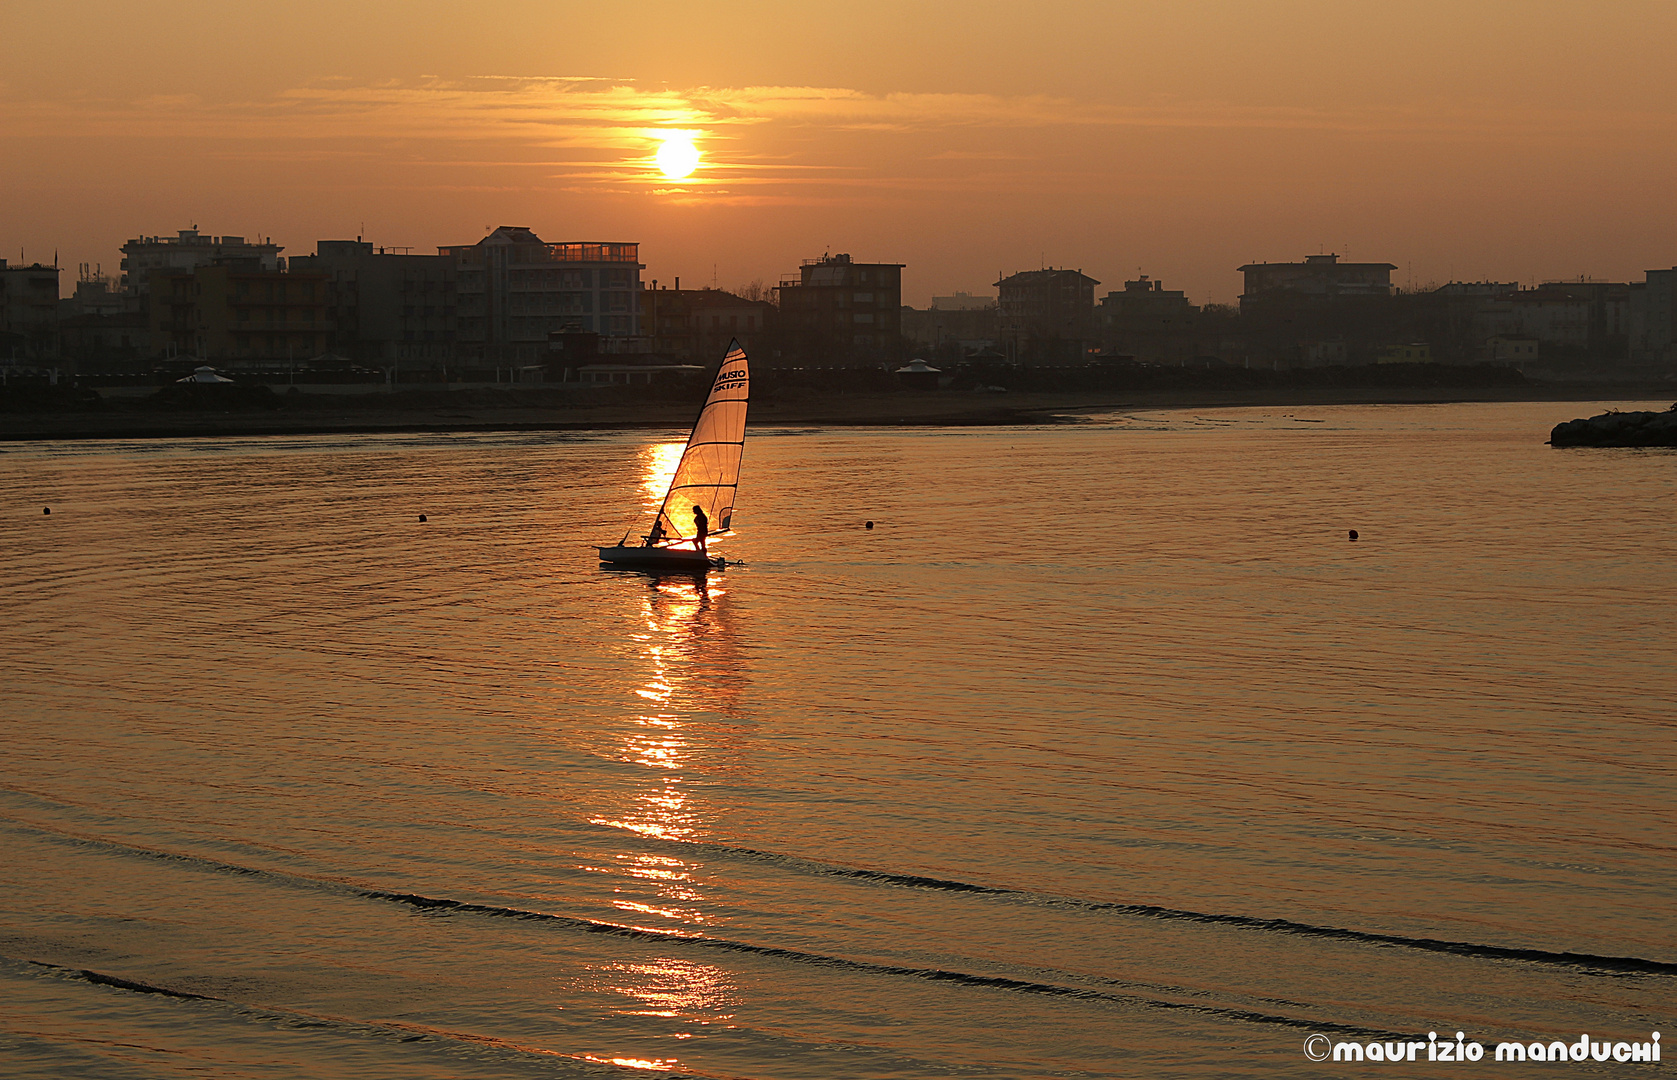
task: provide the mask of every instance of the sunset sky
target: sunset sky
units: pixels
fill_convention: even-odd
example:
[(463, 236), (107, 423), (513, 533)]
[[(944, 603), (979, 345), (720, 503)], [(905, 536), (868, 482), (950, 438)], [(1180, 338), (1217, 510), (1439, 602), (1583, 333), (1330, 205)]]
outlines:
[[(1247, 260), (1289, 261), (1322, 250), (1399, 264), (1396, 280), (1603, 278), (1628, 281), (1677, 259), (1677, 3), (1411, 2), (871, 3), (326, 2), (220, 3), (7, 4), (0, 13), (0, 257), (117, 264), (123, 239), (196, 225), (205, 232), (270, 236), (291, 254), (312, 253), (316, 239), (352, 237), (424, 251), (477, 239), (494, 224), (528, 225), (548, 240), (639, 241), (648, 279), (728, 287), (775, 278), (825, 251), (906, 264), (904, 301), (923, 307), (933, 293), (988, 290), (998, 273), (1050, 264), (1083, 268), (1113, 290), (1141, 270), (1203, 302), (1232, 302)], [(663, 131), (691, 132), (702, 158), (690, 177), (672, 182), (652, 163)]]

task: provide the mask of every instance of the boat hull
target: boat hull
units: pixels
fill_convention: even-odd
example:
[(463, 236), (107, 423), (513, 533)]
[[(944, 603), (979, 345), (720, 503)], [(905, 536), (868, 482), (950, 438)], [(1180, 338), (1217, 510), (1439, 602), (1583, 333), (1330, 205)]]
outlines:
[(637, 546), (598, 547), (601, 562), (616, 567), (639, 570), (702, 574), (714, 569), (723, 569), (726, 561), (719, 557), (709, 557), (695, 550), (690, 550)]

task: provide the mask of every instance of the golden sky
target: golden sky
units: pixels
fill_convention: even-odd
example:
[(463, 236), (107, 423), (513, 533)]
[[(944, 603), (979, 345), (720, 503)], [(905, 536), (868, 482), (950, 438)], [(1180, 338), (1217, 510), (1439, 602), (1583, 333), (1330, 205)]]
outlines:
[[(986, 290), (997, 274), (1047, 264), (1082, 268), (1114, 290), (1140, 269), (1199, 301), (1231, 302), (1247, 260), (1289, 261), (1321, 249), (1400, 265), (1397, 280), (1600, 278), (1639, 280), (1644, 269), (1677, 265), (1677, 2), (1360, 2), (1356, 0), (888, 3), (437, 2), (93, 3), (0, 3), (0, 256), (116, 265), (124, 238), (183, 229), (270, 236), (290, 253), (312, 252), (315, 239), (354, 237), (421, 250), (475, 240), (494, 224), (528, 225), (548, 240), (637, 240), (650, 279), (727, 287), (775, 278), (825, 250), (906, 263), (905, 300), (923, 307), (932, 294)], [(691, 178), (671, 183), (651, 164), (659, 131), (693, 131), (703, 159)]]

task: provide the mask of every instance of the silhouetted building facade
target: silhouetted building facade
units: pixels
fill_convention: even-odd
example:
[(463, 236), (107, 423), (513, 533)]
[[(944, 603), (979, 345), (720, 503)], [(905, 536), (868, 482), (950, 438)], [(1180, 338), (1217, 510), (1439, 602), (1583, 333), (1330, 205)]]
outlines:
[(325, 273), (330, 324), (328, 351), (361, 363), (419, 369), (444, 368), (453, 361), (458, 330), (458, 259), (451, 255), (416, 255), (355, 240), (318, 240), (316, 255), (291, 257), (290, 270)]
[(776, 310), (773, 304), (763, 301), (745, 299), (727, 291), (715, 289), (654, 288), (643, 291), (641, 298), (641, 323), (651, 351), (656, 354), (703, 365), (720, 362), (732, 340), (737, 339), (750, 356), (757, 357), (757, 348), (771, 329)]
[(121, 288), (131, 295), (144, 295), (149, 288), (149, 275), (156, 271), (187, 271), (219, 261), (236, 260), (253, 260), (263, 271), (276, 272), (285, 269), (284, 261), (279, 254), (283, 248), (270, 242), (248, 242), (244, 236), (222, 236), (202, 235), (195, 229), (184, 229), (174, 237), (144, 236), (128, 240), (122, 247)]
[(960, 290), (951, 295), (932, 297), (931, 309), (939, 311), (973, 311), (994, 309), (997, 303), (996, 298), (989, 296), (976, 296)]
[[(909, 341), (930, 348), (936, 356), (954, 361), (979, 350), (995, 347), (998, 341), (999, 312), (994, 301), (987, 301), (981, 306), (937, 307), (922, 310), (904, 306), (901, 310), (902, 335)], [(934, 298), (934, 306), (938, 300), (947, 298)]]
[(814, 365), (863, 364), (893, 360), (900, 354), (901, 324), (901, 272), (904, 264), (857, 263), (846, 253), (804, 261), (796, 278), (784, 277), (777, 287), (782, 336), (790, 362)]
[(1630, 345), (1632, 360), (1677, 369), (1677, 266), (1673, 268), (1647, 271), (1645, 282), (1631, 286), (1628, 305)]
[(1547, 282), (1533, 288), (1484, 298), (1475, 306), (1474, 335), (1483, 343), (1494, 337), (1530, 337), (1542, 344), (1545, 359), (1599, 360), (1624, 359), (1629, 346), (1631, 286), (1627, 283), (1581, 281), (1577, 282)]
[(641, 334), (639, 301), (641, 288), (638, 244), (597, 242), (547, 243), (526, 227), (500, 226), (476, 244), (442, 247), (438, 251), (457, 260), (458, 336), (461, 351), (473, 359), (495, 362), (541, 363), (546, 358), (549, 334), (570, 329), (596, 333), (607, 339), (636, 337)]
[(58, 353), (59, 268), (36, 263), (13, 267), (0, 258), (0, 362), (45, 361), (55, 359)]
[(60, 318), (88, 315), (111, 315), (139, 310), (138, 300), (121, 292), (118, 280), (100, 272), (83, 263), (79, 268), (78, 276), (72, 296), (59, 301)]
[(1177, 359), (1197, 353), (1192, 345), (1198, 308), (1190, 303), (1182, 290), (1164, 290), (1162, 282), (1143, 275), (1136, 280), (1126, 281), (1122, 292), (1109, 292), (1101, 301), (1096, 313), (1101, 343), (1109, 353), (1124, 354), (1151, 361)]
[(153, 270), (148, 276), (148, 323), (153, 353), (165, 356), (188, 355), (236, 366), (273, 368), (301, 363), (326, 352), (328, 328), (325, 272), (288, 273), (267, 269), (258, 258), (228, 260), (187, 270)]
[(73, 364), (76, 370), (83, 373), (101, 370), (139, 370), (141, 361), (150, 355), (150, 338), (146, 314), (141, 311), (120, 311), (112, 314), (81, 314), (62, 317), (59, 324), (62, 357)]
[(995, 283), (999, 291), (999, 345), (1009, 362), (1059, 364), (1084, 362), (1097, 341), (1094, 313), (1094, 287), (1101, 283), (1078, 270), (1049, 268), (1011, 274)]
[(1240, 302), (1243, 310), (1253, 303), (1306, 299), (1329, 300), (1341, 297), (1383, 297), (1392, 295), (1390, 273), (1398, 267), (1389, 263), (1358, 263), (1340, 262), (1337, 254), (1308, 255), (1301, 263), (1265, 263), (1249, 264), (1239, 268), (1246, 278)]

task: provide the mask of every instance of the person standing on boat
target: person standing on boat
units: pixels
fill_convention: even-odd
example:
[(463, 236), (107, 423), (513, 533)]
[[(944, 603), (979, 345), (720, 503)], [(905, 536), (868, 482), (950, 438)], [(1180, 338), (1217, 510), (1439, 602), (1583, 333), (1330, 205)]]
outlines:
[(708, 517), (700, 506), (693, 505), (693, 514), (695, 523), (697, 547), (701, 554), (708, 554), (707, 545), (709, 522)]

